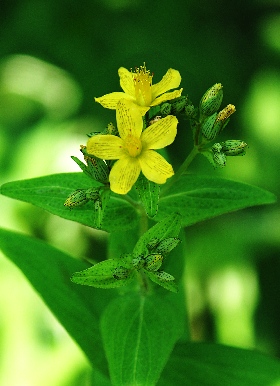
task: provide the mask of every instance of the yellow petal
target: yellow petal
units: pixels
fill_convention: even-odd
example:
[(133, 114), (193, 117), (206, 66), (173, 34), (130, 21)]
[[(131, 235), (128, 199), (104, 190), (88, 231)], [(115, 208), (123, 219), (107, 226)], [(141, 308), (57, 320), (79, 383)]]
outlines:
[(119, 68), (118, 72), (120, 79), (120, 83), (121, 87), (125, 93), (129, 95), (134, 98), (135, 98), (135, 89), (133, 79), (133, 74), (125, 68), (124, 67), (120, 67), (122, 68)]
[(116, 136), (112, 135), (96, 135), (88, 139), (87, 146), (86, 146), (88, 154), (91, 154), (99, 158), (107, 160), (111, 160), (118, 159), (127, 154), (124, 148), (124, 144), (122, 139)]
[(166, 93), (156, 98), (151, 104), (151, 106), (155, 106), (160, 104), (166, 101), (174, 99), (181, 96), (183, 90), (182, 88), (179, 90), (175, 90), (172, 92)]
[(160, 149), (171, 144), (174, 140), (176, 136), (177, 132), (177, 127), (178, 121), (175, 116), (169, 115), (153, 124), (144, 130), (141, 137), (142, 147), (144, 149)]
[(110, 173), (109, 177), (110, 185), (110, 189), (114, 192), (120, 194), (125, 194), (129, 192), (136, 181), (139, 175), (141, 170), (139, 162), (137, 158), (133, 158), (127, 156), (117, 161), (114, 165)]
[(154, 99), (161, 94), (164, 93), (169, 90), (179, 87), (181, 81), (181, 77), (179, 71), (172, 69), (168, 69), (167, 73), (165, 74), (160, 82), (156, 84), (152, 85), (152, 93), (153, 99)]
[(141, 169), (143, 173), (147, 179), (159, 184), (165, 183), (167, 178), (170, 178), (174, 173), (172, 166), (159, 154), (152, 150), (147, 150), (143, 152), (139, 158), (138, 158), (140, 163)]
[(139, 138), (141, 134), (143, 127), (142, 115), (136, 105), (122, 98), (117, 105), (116, 116), (117, 124), (119, 133), (121, 138), (125, 139), (129, 135)]
[(124, 98), (125, 99), (132, 100), (133, 98), (127, 94), (126, 94), (122, 92), (112, 92), (114, 93), (110, 93), (98, 98), (95, 98), (95, 101), (99, 103), (104, 107), (110, 109), (116, 109), (118, 103), (120, 99)]

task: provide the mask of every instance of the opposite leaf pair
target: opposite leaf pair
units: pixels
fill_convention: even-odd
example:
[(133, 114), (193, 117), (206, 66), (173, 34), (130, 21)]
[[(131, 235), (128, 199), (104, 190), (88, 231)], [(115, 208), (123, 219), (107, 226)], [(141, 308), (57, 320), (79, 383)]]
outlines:
[(177, 235), (180, 229), (180, 215), (174, 214), (161, 221), (140, 237), (132, 253), (122, 256), (118, 259), (109, 259), (101, 262), (83, 271), (74, 273), (71, 280), (78, 284), (87, 285), (99, 288), (115, 288), (124, 286), (132, 282), (134, 278), (138, 277), (143, 292), (148, 290), (144, 275), (148, 276), (152, 281), (173, 292), (177, 292), (178, 288), (174, 277), (168, 273), (158, 269), (160, 269), (165, 258), (168, 253), (177, 246), (181, 240), (172, 235)]

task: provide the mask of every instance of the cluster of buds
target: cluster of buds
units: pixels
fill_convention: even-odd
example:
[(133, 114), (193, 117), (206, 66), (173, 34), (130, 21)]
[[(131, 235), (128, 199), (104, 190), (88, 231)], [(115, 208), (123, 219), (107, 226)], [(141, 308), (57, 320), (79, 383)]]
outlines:
[[(76, 157), (73, 156), (71, 157), (78, 165), (85, 174), (96, 182), (102, 183), (102, 186), (96, 186), (86, 189), (77, 189), (69, 195), (64, 203), (64, 206), (70, 209), (77, 207), (82, 206), (90, 202), (94, 202), (95, 220), (95, 225), (97, 229), (101, 228), (102, 221), (104, 214), (104, 212), (110, 197), (110, 192), (108, 180), (109, 176), (110, 169), (109, 164), (105, 162), (105, 161), (87, 153), (86, 146), (81, 145), (80, 150), (84, 157), (86, 164)], [(94, 135), (93, 133), (90, 135)]]
[(240, 140), (229, 140), (219, 143), (215, 143), (211, 148), (206, 150), (207, 151), (202, 152), (209, 160), (215, 167), (223, 167), (227, 164), (226, 163), (227, 156), (242, 156), (246, 154), (246, 151), (247, 145), (244, 141)]
[(166, 256), (171, 250), (177, 246), (180, 241), (177, 237), (171, 237), (164, 239), (153, 239), (145, 248), (147, 252), (136, 256), (133, 254), (126, 254), (117, 259), (108, 259), (97, 264), (83, 271), (75, 273), (71, 279), (74, 283), (88, 285), (99, 288), (114, 288), (121, 287), (130, 283), (138, 272), (142, 272), (152, 280), (152, 281), (170, 291), (177, 292), (178, 288), (174, 277), (170, 274), (160, 269)]

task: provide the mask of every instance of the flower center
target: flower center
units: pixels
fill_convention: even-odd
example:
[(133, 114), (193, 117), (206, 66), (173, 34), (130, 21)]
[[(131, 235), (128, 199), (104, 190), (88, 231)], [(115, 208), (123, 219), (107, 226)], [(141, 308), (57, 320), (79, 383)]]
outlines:
[(149, 70), (146, 69), (145, 62), (144, 65), (139, 67), (140, 68), (135, 68), (135, 72), (131, 73), (133, 74), (133, 79), (134, 83), (136, 100), (139, 105), (144, 106), (148, 106), (151, 104), (152, 100), (152, 94), (151, 90), (153, 73), (152, 75)]
[(131, 157), (137, 157), (141, 152), (142, 148), (142, 144), (140, 139), (134, 136), (130, 135), (129, 135), (125, 138), (124, 143), (125, 141), (125, 146), (128, 152)]

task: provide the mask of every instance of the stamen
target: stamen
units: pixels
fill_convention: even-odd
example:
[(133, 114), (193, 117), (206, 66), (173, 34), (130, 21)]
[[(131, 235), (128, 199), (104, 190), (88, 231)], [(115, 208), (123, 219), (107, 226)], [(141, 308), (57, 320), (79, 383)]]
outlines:
[(128, 152), (131, 157), (137, 157), (141, 152), (142, 148), (142, 144), (140, 139), (131, 135), (128, 135), (125, 140), (125, 146)]
[(152, 81), (153, 74), (148, 70), (147, 71), (145, 63), (144, 61), (144, 65), (139, 67), (135, 67), (135, 71), (133, 73), (132, 71), (135, 90), (135, 94), (137, 103), (142, 106), (148, 106), (151, 104), (152, 100), (152, 95), (151, 91)]

